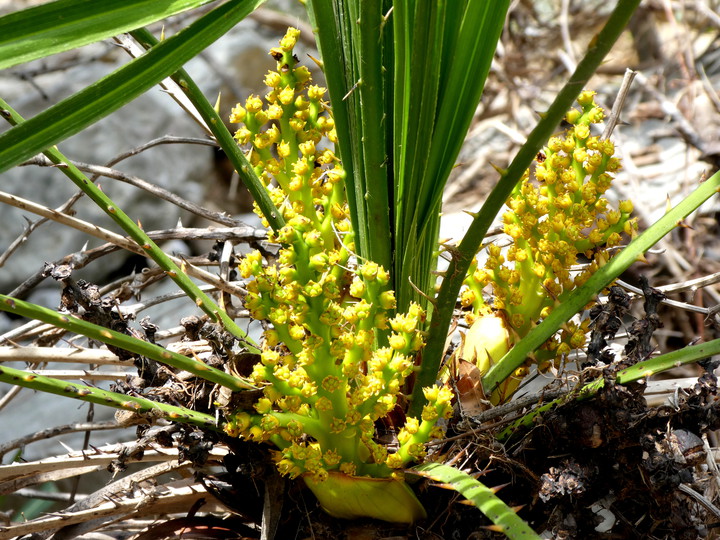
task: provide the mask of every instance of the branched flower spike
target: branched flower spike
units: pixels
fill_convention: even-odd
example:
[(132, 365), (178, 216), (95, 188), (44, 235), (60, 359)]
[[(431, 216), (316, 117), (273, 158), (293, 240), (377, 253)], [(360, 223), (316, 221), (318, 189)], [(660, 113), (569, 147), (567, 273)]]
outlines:
[[(637, 228), (636, 219), (629, 218), (633, 208), (631, 201), (621, 201), (615, 210), (604, 196), (620, 167), (613, 142), (590, 135), (590, 125), (602, 121), (605, 112), (594, 103), (594, 92), (584, 91), (578, 99), (581, 109), (571, 109), (565, 119), (573, 126), (561, 137), (553, 137), (536, 159), (534, 174), (527, 170), (507, 203), (508, 209), (503, 215), (504, 231), (513, 241), (506, 251), (494, 243), (487, 247), (487, 261), (482, 269), (475, 263), (466, 279), (461, 300), (464, 306), (472, 308), (466, 317), (472, 326), (465, 340), (478, 350), (498, 350), (497, 343), (503, 343), (498, 357), (478, 353), (478, 366), (483, 373), (518, 340), (524, 336), (559, 303), (609, 260), (624, 234), (634, 238)], [(589, 320), (579, 324), (568, 322), (559, 335), (545, 343), (534, 359), (543, 370), (570, 352), (583, 346)], [(491, 401), (500, 403), (510, 397), (527, 371), (527, 365), (518, 369), (515, 374), (493, 393)], [(492, 306), (486, 305), (482, 292), (488, 284), (492, 289)], [(495, 326), (495, 343), (487, 342), (488, 326)], [(580, 271), (574, 271), (581, 255), (588, 261)], [(482, 317), (495, 317), (495, 322), (483, 321)]]
[[(408, 418), (398, 434), (398, 447), (393, 453), (375, 440), (375, 423), (395, 409), (403, 383), (413, 370), (414, 358), (424, 343), (419, 331), (425, 315), (420, 307), (412, 304), (406, 313), (392, 315), (396, 306), (387, 270), (370, 261), (357, 263), (345, 194), (345, 173), (334, 152), (322, 144), (335, 141), (334, 122), (323, 101), (325, 89), (310, 84), (310, 74), (306, 67), (298, 67), (293, 51), (299, 32), (292, 28), (270, 54), (278, 61), (277, 71), (268, 73), (265, 80), (270, 89), (263, 100), (255, 95), (233, 110), (231, 121), (243, 124), (235, 135), (240, 145), (250, 144), (249, 158), (287, 222), (285, 227), (270, 236), (270, 241), (282, 246), (274, 259), (256, 251), (246, 256), (239, 265), (242, 276), (248, 279), (246, 305), (255, 319), (268, 321), (261, 357), (252, 374), (253, 383), (264, 388), (264, 395), (251, 411), (228, 411), (227, 433), (251, 440), (272, 442), (278, 449), (274, 454), (279, 471), (292, 477), (303, 476), (328, 511), (342, 517), (368, 515), (391, 521), (412, 521), (425, 512), (402, 480), (400, 469), (425, 456), (425, 442), (442, 434), (437, 421), (452, 414), (448, 389), (427, 389), (428, 404), (420, 418)], [(375, 509), (342, 506), (342, 501), (327, 495), (337, 488), (337, 475), (352, 477), (384, 478), (403, 485), (372, 496)], [(348, 491), (360, 483), (344, 481), (342, 489)]]

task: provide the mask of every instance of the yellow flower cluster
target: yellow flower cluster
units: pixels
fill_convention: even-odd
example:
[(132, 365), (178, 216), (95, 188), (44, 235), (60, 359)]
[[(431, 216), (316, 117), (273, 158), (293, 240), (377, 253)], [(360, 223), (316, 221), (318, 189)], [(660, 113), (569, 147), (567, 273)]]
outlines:
[[(488, 245), (485, 268), (473, 267), (466, 280), (461, 302), (472, 310), (468, 317), (470, 323), (479, 316), (490, 311), (483, 301), (482, 290), (488, 285), (492, 286), (493, 309), (503, 317), (513, 336), (518, 339), (525, 335), (574, 289), (582, 285), (598, 268), (606, 263), (615, 247), (620, 244), (622, 233), (633, 238), (637, 229), (636, 219), (629, 218), (633, 208), (631, 201), (621, 201), (615, 210), (604, 196), (620, 166), (612, 141), (591, 135), (590, 125), (602, 121), (605, 112), (595, 104), (593, 92), (585, 91), (577, 98), (581, 109), (571, 109), (565, 118), (572, 126), (564, 135), (551, 138), (546, 148), (538, 154), (533, 167), (527, 171), (507, 202), (508, 210), (503, 215), (504, 232), (511, 238), (511, 244), (506, 250), (495, 244)], [(587, 322), (580, 325), (568, 322), (558, 339), (548, 341), (536, 360), (554, 359), (584, 345)], [(581, 270), (575, 270), (582, 256), (587, 261)]]
[(415, 356), (424, 344), (419, 329), (426, 315), (418, 305), (411, 305), (406, 313), (394, 315), (395, 295), (388, 288), (390, 277), (385, 269), (370, 261), (358, 264), (352, 255), (354, 247), (345, 194), (344, 172), (333, 152), (322, 144), (335, 141), (334, 123), (323, 101), (325, 89), (310, 85), (310, 73), (299, 66), (292, 52), (299, 32), (292, 28), (271, 54), (278, 62), (277, 71), (268, 73), (265, 80), (270, 89), (264, 101), (254, 96), (233, 110), (231, 121), (243, 123), (235, 136), (240, 144), (250, 144), (250, 161), (287, 223), (269, 239), (281, 246), (276, 258), (254, 251), (243, 258), (239, 266), (241, 276), (248, 280), (245, 304), (255, 319), (268, 322), (260, 360), (255, 366), (251, 378), (264, 392), (251, 411), (238, 411), (228, 415), (227, 433), (258, 441), (271, 441), (278, 449), (274, 456), (280, 471), (293, 477), (307, 473), (322, 481), (331, 470), (353, 475), (390, 476), (394, 470), (424, 456), (426, 441), (441, 434), (436, 421), (451, 414), (449, 390), (430, 391), (432, 398), (420, 420), (409, 418), (399, 434), (399, 449), (393, 454), (375, 440), (375, 422), (395, 410), (405, 379), (412, 373)]
[[(334, 122), (323, 99), (326, 92), (325, 88), (310, 84), (311, 74), (305, 66), (298, 66), (298, 60), (292, 53), (300, 32), (290, 28), (278, 47), (271, 50), (271, 54), (277, 62), (277, 70), (268, 72), (264, 80), (270, 89), (263, 99), (254, 95), (249, 96), (244, 107), (238, 105), (231, 111), (230, 122), (243, 124), (234, 135), (240, 145), (251, 144), (249, 159), (257, 174), (266, 184), (272, 200), (282, 213), (288, 225), (272, 240), (286, 244), (299, 230), (316, 253), (322, 252), (324, 247), (330, 248), (336, 244), (336, 237), (350, 231), (343, 186), (344, 172), (332, 150), (322, 146), (323, 140), (336, 141)], [(343, 257), (336, 254), (337, 259), (320, 257), (314, 259), (313, 264), (344, 264)]]

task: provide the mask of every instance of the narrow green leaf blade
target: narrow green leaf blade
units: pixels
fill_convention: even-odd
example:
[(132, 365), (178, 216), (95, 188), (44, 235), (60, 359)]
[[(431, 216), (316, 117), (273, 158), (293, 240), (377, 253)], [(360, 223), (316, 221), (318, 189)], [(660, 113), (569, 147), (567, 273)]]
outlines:
[(117, 393), (94, 387), (44, 376), (6, 366), (0, 364), (0, 382), (88, 402), (144, 414), (153, 413), (161, 417), (178, 422), (182, 422), (209, 428), (216, 428), (216, 422), (213, 416), (186, 408), (153, 401), (145, 398)]
[(425, 402), (422, 388), (434, 384), (444, 354), (447, 332), (462, 283), (488, 229), (522, 175), (544, 143), (548, 140), (575, 99), (623, 31), (640, 0), (626, 0), (617, 4), (609, 19), (593, 41), (586, 54), (575, 71), (531, 133), (504, 174), (500, 178), (471, 224), (459, 246), (452, 251), (452, 258), (436, 299), (436, 308), (432, 313), (427, 344), (424, 350), (421, 369), (414, 387), (410, 408), (410, 415), (419, 415)]
[[(447, 54), (452, 54), (441, 89), (440, 104), (429, 157), (431, 175), (425, 179), (423, 200), (428, 199), (428, 204), (431, 209), (440, 201), (444, 185), (439, 189), (432, 184), (435, 178), (447, 179), (456, 160), (482, 94), (484, 86), (504, 24), (510, 1), (506, 0), (491, 2), (480, 0), (470, 0), (465, 11), (454, 48)], [(451, 25), (447, 31), (455, 30)], [(464, 135), (459, 137), (454, 134)]]
[(232, 0), (205, 15), (183, 30), (155, 47), (146, 54), (130, 62), (125, 66), (5, 133), (0, 136), (0, 172), (4, 171), (83, 129), (121, 107), (179, 69), (182, 65), (203, 50), (229, 30), (264, 0)]
[[(349, 35), (351, 25), (347, 7), (334, 0), (308, 0), (306, 4), (308, 15), (315, 30), (317, 45), (322, 58), (325, 77), (333, 109), (333, 116), (338, 139), (337, 147), (343, 166), (349, 178), (353, 176), (359, 156), (357, 149), (353, 147), (353, 134), (355, 126), (349, 103), (344, 97), (352, 85), (353, 74), (346, 67), (346, 57), (350, 57), (349, 46), (342, 38)], [(363, 197), (362, 186), (347, 181), (347, 197), (350, 208), (357, 208), (362, 204), (358, 201)], [(351, 211), (353, 230), (359, 237), (357, 242), (358, 246), (363, 245), (363, 232), (366, 227), (364, 216)]]
[(391, 175), (387, 141), (392, 127), (391, 114), (387, 108), (391, 69), (390, 62), (392, 38), (391, 27), (384, 18), (389, 9), (388, 0), (371, 0), (360, 2), (346, 2), (339, 0), (309, 0), (307, 4), (308, 13), (316, 30), (318, 46), (321, 53), (337, 132), (340, 155), (346, 174), (347, 195), (352, 220), (357, 252), (360, 257), (374, 261), (389, 270), (392, 264), (392, 244), (391, 213), (393, 209)]
[(0, 310), (47, 323), (127, 351), (150, 358), (156, 361), (191, 373), (205, 380), (211, 381), (235, 391), (247, 390), (254, 387), (242, 380), (220, 370), (177, 353), (169, 351), (158, 345), (135, 338), (80, 319), (70, 315), (64, 315), (47, 308), (4, 295), (0, 293)]
[(208, 3), (213, 0), (105, 0), (101, 2), (84, 0), (58, 0), (6, 15), (0, 18), (0, 70), (26, 62), (93, 43)]
[(397, 2), (392, 16), (396, 35), (395, 68), (394, 152), (393, 156), (395, 192), (395, 283), (399, 309), (404, 309), (410, 301), (420, 302), (425, 307), (429, 307), (423, 296), (432, 296), (435, 283), (436, 256), (442, 193), (477, 107), (504, 23), (509, 1), (456, 0), (432, 2), (432, 7), (423, 2)]
[(362, 186), (362, 197), (363, 211), (366, 226), (360, 238), (364, 235), (365, 246), (361, 240), (359, 254), (389, 269), (392, 263), (393, 235), (390, 216), (394, 206), (392, 202), (392, 184), (389, 160), (388, 144), (390, 117), (388, 105), (391, 97), (387, 95), (389, 64), (389, 46), (388, 35), (391, 26), (384, 23), (383, 0), (364, 0), (358, 3), (360, 12), (353, 18), (358, 20), (357, 30), (351, 35), (353, 58), (357, 71), (359, 85), (350, 98), (354, 118), (358, 119), (356, 131), (352, 134), (362, 160), (354, 171), (354, 181)]
[(466, 473), (448, 465), (436, 463), (426, 463), (413, 468), (412, 471), (431, 479), (451, 486), (470, 501), (504, 533), (509, 539), (534, 539), (539, 540), (540, 538), (528, 525), (489, 488)]
[[(430, 5), (420, 2), (400, 2), (395, 5), (393, 18), (396, 40), (394, 54), (395, 83), (394, 88), (393, 178), (394, 182), (395, 290), (400, 311), (406, 309), (411, 301), (419, 301), (426, 309), (429, 305), (416, 288), (429, 296), (434, 282), (435, 256), (440, 212), (426, 212), (427, 202), (423, 194), (423, 185), (430, 173), (428, 167), (430, 142), (437, 123), (438, 99), (443, 82), (440, 76), (443, 66), (442, 46), (446, 39), (445, 30), (447, 2), (434, 2)], [(445, 179), (433, 177), (433, 182), (441, 192)], [(465, 133), (455, 133), (455, 138), (462, 140)]]
[(702, 183), (689, 195), (653, 225), (634, 240), (622, 251), (590, 277), (584, 285), (576, 290), (556, 308), (548, 316), (542, 323), (535, 328), (516, 345), (496, 364), (483, 376), (483, 386), (488, 394), (510, 375), (518, 367), (522, 364), (530, 353), (539, 347), (559, 329), (561, 325), (583, 309), (601, 290), (607, 286), (649, 249), (673, 229), (683, 219), (720, 190), (720, 172), (716, 172), (713, 176)]

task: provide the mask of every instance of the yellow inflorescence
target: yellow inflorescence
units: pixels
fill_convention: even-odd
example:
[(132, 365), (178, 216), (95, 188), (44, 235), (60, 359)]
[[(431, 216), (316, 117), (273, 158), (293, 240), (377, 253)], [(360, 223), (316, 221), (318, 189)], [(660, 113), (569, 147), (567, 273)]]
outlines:
[(249, 159), (285, 220), (286, 225), (268, 238), (282, 247), (273, 259), (255, 251), (245, 256), (239, 264), (240, 275), (248, 281), (245, 303), (254, 318), (269, 322), (260, 359), (251, 373), (254, 383), (264, 388), (264, 397), (256, 402), (254, 411), (242, 411), (229, 415), (226, 430), (230, 435), (271, 442), (278, 447), (275, 457), (280, 472), (289, 475), (311, 474), (316, 481), (325, 479), (329, 471), (386, 476), (423, 454), (426, 440), (440, 434), (435, 421), (450, 414), (450, 394), (435, 394), (421, 420), (409, 419), (405, 430), (420, 426), (393, 455), (375, 441), (375, 422), (394, 410), (404, 383), (413, 370), (415, 354), (425, 345), (419, 330), (425, 317), (421, 307), (412, 304), (406, 313), (394, 314), (395, 296), (388, 288), (390, 277), (385, 269), (370, 261), (358, 265), (352, 255), (354, 248), (344, 183), (345, 172), (332, 150), (324, 145), (336, 139), (333, 120), (324, 101), (325, 89), (311, 84), (309, 70), (298, 66), (293, 50), (299, 31), (291, 29), (271, 54), (278, 62), (277, 71), (269, 72), (264, 79), (270, 90), (262, 99), (254, 95), (233, 109), (230, 121), (242, 124), (235, 136), (240, 145), (249, 145)]
[[(504, 231), (513, 241), (506, 250), (492, 243), (487, 249), (487, 260), (483, 268), (474, 265), (465, 282), (466, 287), (461, 296), (461, 305), (472, 308), (467, 317), (470, 323), (490, 310), (483, 300), (483, 289), (490, 284), (492, 291), (492, 310), (502, 317), (516, 339), (522, 338), (568, 294), (581, 285), (610, 258), (624, 235), (634, 237), (637, 229), (636, 219), (629, 218), (633, 209), (631, 201), (621, 201), (615, 210), (604, 196), (620, 167), (613, 142), (590, 135), (590, 125), (602, 121), (605, 112), (594, 103), (594, 92), (584, 91), (578, 99), (581, 109), (572, 109), (565, 118), (572, 126), (564, 135), (551, 138), (547, 146), (535, 159), (534, 173), (527, 171), (507, 202), (508, 209), (503, 215)], [(587, 321), (578, 326), (569, 325), (559, 336), (546, 343), (536, 360), (556, 358), (584, 345)], [(582, 256), (587, 260), (582, 269), (576, 270)]]

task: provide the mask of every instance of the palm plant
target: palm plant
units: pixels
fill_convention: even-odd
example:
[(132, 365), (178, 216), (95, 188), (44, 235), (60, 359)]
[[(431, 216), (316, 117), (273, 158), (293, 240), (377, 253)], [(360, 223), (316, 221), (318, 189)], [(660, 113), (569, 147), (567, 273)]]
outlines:
[[(7, 67), (127, 32), (148, 52), (96, 83), (26, 121), (1, 99), (2, 116), (15, 127), (0, 136), (0, 172), (42, 152), (132, 238), (126, 248), (148, 255), (216, 323), (256, 359), (252, 375), (231, 373), (134, 337), (0, 294), (0, 309), (45, 322), (211, 381), (237, 396), (216, 409), (220, 422), (212, 413), (60, 381), (8, 367), (0, 367), (0, 381), (217, 430), (229, 436), (271, 443), (281, 473), (302, 477), (331, 515), (348, 518), (365, 516), (410, 523), (426, 512), (404, 480), (403, 470), (424, 458), (427, 440), (441, 436), (440, 419), (451, 414), (449, 389), (436, 386), (455, 305), (487, 230), (625, 26), (639, 1), (621, 0), (583, 59), (507, 169), (499, 169), (498, 181), (459, 245), (438, 245), (442, 193), (480, 99), (507, 12), (509, 1), (418, 2), (307, 0), (307, 10), (316, 33), (330, 104), (293, 57), (296, 34), (290, 31), (273, 52), (279, 70), (265, 78), (271, 88), (267, 106), (253, 96), (232, 115), (245, 128), (234, 137), (182, 66), (250, 13), (261, 2), (229, 1), (213, 9), (173, 37), (159, 41), (142, 26), (208, 2), (192, 0), (159, 3), (147, 0), (97, 2), (89, 7), (82, 0), (59, 0), (0, 18), (0, 67)], [(282, 246), (276, 267), (258, 253), (247, 256), (240, 267), (250, 292), (245, 302), (255, 318), (271, 322), (262, 343), (255, 343), (226, 311), (188, 276), (195, 270), (171, 258), (53, 145), (80, 131), (170, 76), (186, 94), (250, 191), (274, 241)], [(528, 326), (502, 357), (494, 357), (482, 368), (483, 385), (488, 396), (502, 386), (554, 333), (681, 220), (716, 192), (720, 179), (717, 174), (562, 298), (562, 302)], [(478, 506), (500, 530), (512, 537), (535, 534), (491, 490), (454, 468), (427, 462), (415, 471), (451, 485)], [(404, 393), (408, 398), (395, 452), (374, 441), (375, 422), (391, 416)], [(663, 358), (647, 361), (620, 377), (625, 381), (669, 367)], [(438, 249), (449, 253), (450, 261), (436, 292)], [(671, 363), (696, 361), (699, 353), (690, 349)], [(324, 137), (335, 143), (335, 154), (320, 149)], [(720, 343), (704, 344), (702, 354), (717, 352)], [(584, 115), (595, 109), (586, 96), (581, 102)], [(251, 405), (234, 406), (243, 394), (251, 397)], [(495, 346), (485, 341), (475, 349), (488, 350)]]

